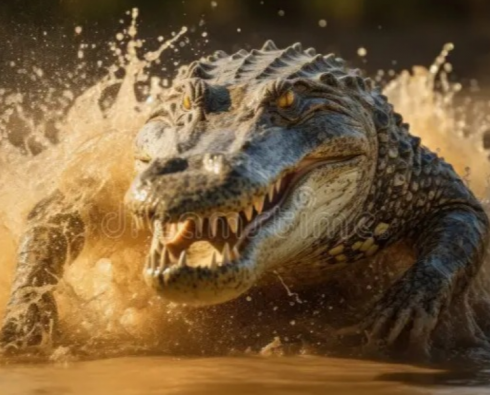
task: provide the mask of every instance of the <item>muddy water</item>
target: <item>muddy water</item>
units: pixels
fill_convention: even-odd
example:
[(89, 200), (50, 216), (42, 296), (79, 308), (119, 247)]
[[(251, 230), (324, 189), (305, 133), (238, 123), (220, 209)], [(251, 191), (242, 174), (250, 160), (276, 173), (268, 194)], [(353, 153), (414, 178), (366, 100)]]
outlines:
[(4, 367), (0, 372), (0, 394), (5, 395), (80, 395), (84, 394), (99, 395), (113, 394), (124, 395), (183, 394), (229, 394), (242, 395), (266, 393), (270, 395), (297, 394), (377, 395), (390, 394), (409, 395), (490, 394), (490, 371), (472, 372), (451, 372), (418, 368), (407, 366), (305, 356), (286, 358), (255, 358), (251, 357), (186, 359), (156, 357), (111, 359), (100, 361), (60, 364), (52, 366), (40, 365)]
[[(132, 175), (131, 140), (144, 122), (169, 76), (151, 75), (146, 70), (163, 56), (172, 44), (190, 45), (184, 30), (171, 41), (150, 51), (138, 38), (133, 24), (111, 43), (115, 57), (106, 77), (75, 94), (68, 89), (57, 96), (49, 93), (38, 105), (41, 112), (48, 108), (56, 110), (55, 125), (61, 132), (56, 145), (46, 138), (46, 122), (36, 120), (24, 111), (24, 93), (0, 90), (2, 135), (0, 150), (0, 316), (6, 303), (15, 262), (15, 252), (26, 214), (35, 202), (58, 188), (71, 197), (90, 224), (88, 241), (84, 252), (67, 270), (56, 292), (59, 307), (64, 347), (47, 350), (48, 364), (15, 364), (3, 359), (0, 371), (0, 394), (127, 394), (229, 392), (244, 394), (266, 391), (271, 394), (323, 394), (329, 390), (341, 394), (418, 394), (484, 393), (488, 372), (443, 372), (406, 366), (308, 356), (284, 357), (250, 357), (250, 346), (259, 350), (281, 334), (283, 339), (302, 335), (302, 319), (279, 321), (273, 316), (278, 306), (264, 306), (258, 297), (247, 299), (246, 317), (233, 308), (208, 312), (210, 317), (162, 301), (147, 289), (141, 279), (141, 266), (149, 246), (149, 234), (136, 231), (121, 202)], [(481, 199), (489, 199), (487, 179), (490, 173), (487, 156), (482, 147), (482, 133), (488, 129), (488, 102), (456, 101), (461, 85), (448, 82), (446, 56), (452, 48), (448, 45), (430, 68), (420, 67), (392, 78), (385, 90), (396, 108), (412, 126), (412, 132), (421, 136), (425, 144), (441, 152), (467, 180)], [(16, 134), (14, 117), (30, 130), (24, 145), (14, 144), (7, 134)], [(300, 299), (281, 286), (277, 298), (293, 309), (299, 309)], [(328, 333), (327, 324), (337, 311), (328, 304), (331, 316), (320, 318), (322, 333)], [(28, 154), (36, 144), (44, 147), (39, 155)], [(209, 358), (178, 358), (184, 354), (203, 355)], [(297, 352), (308, 355), (317, 352), (314, 347)], [(262, 323), (267, 315), (277, 328)], [(144, 86), (143, 91), (135, 94), (135, 85)], [(127, 356), (157, 354), (166, 357)], [(38, 69), (32, 78), (43, 78)], [(231, 354), (235, 357), (208, 357)], [(387, 253), (384, 258), (395, 258)]]

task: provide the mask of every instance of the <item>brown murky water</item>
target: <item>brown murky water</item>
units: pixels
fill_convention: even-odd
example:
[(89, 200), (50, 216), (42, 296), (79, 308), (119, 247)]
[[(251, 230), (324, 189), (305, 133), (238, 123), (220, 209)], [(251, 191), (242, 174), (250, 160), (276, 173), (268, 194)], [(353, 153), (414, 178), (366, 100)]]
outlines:
[[(473, 370), (459, 372), (431, 370), (411, 366), (309, 356), (269, 357), (249, 356), (242, 338), (233, 345), (233, 327), (227, 324), (238, 319), (233, 312), (202, 324), (199, 314), (165, 302), (150, 292), (142, 282), (140, 272), (149, 243), (148, 235), (136, 232), (122, 205), (122, 198), (132, 175), (131, 142), (137, 130), (144, 122), (158, 93), (165, 85), (164, 78), (148, 75), (146, 67), (165, 55), (169, 41), (153, 52), (144, 49), (133, 24), (111, 44), (116, 58), (107, 76), (77, 96), (67, 89), (59, 98), (49, 93), (38, 109), (58, 108), (61, 116), (56, 119), (56, 127), (62, 131), (59, 143), (53, 145), (45, 137), (46, 123), (33, 121), (24, 110), (23, 93), (0, 90), (0, 125), (5, 133), (16, 133), (5, 128), (13, 116), (20, 117), (30, 130), (30, 136), (45, 146), (44, 152), (34, 156), (23, 153), (3, 136), (0, 142), (0, 316), (6, 303), (15, 262), (15, 252), (26, 214), (34, 203), (56, 188), (60, 188), (69, 196), (76, 196), (78, 204), (92, 225), (88, 242), (83, 254), (68, 269), (57, 290), (57, 295), (65, 344), (77, 344), (78, 348), (60, 348), (52, 350), (51, 361), (45, 364), (0, 362), (0, 394), (56, 395), (61, 394), (160, 394), (227, 393), (244, 394), (265, 392), (269, 394), (477, 394), (490, 393), (490, 372)], [(461, 86), (447, 81), (445, 57), (452, 48), (449, 44), (429, 69), (421, 67), (392, 78), (385, 90), (397, 109), (412, 124), (412, 132), (423, 137), (425, 144), (439, 150), (469, 180), (474, 191), (484, 200), (490, 197), (487, 180), (490, 174), (487, 157), (482, 147), (482, 134), (489, 126), (488, 103), (468, 101), (457, 105), (454, 98)], [(223, 357), (177, 358), (182, 352), (206, 356), (206, 349), (216, 353), (214, 344), (225, 331), (228, 341), (217, 348), (239, 356)], [(250, 338), (258, 338), (262, 346), (268, 344), (278, 333), (251, 326)], [(107, 105), (101, 106), (101, 97), (114, 86), (118, 92)], [(145, 100), (136, 97), (134, 87), (136, 83), (146, 84)], [(190, 45), (183, 30), (172, 42)], [(297, 298), (285, 292), (281, 295), (291, 307), (297, 302)], [(131, 355), (148, 353), (168, 356), (148, 357), (127, 357)], [(32, 78), (42, 78), (42, 72), (35, 70)], [(79, 354), (88, 357), (93, 361), (79, 361)], [(284, 324), (301, 326), (301, 321)], [(262, 315), (259, 300), (257, 314)], [(110, 356), (119, 358), (96, 360)]]
[(490, 371), (470, 372), (451, 372), (418, 368), (402, 365), (372, 363), (361, 361), (304, 356), (306, 357), (267, 358), (252, 357), (187, 359), (163, 357), (123, 358), (98, 361), (51, 365), (17, 365), (5, 367), (0, 370), (0, 394), (5, 395), (83, 395), (87, 394), (98, 395), (116, 394), (121, 395), (184, 394), (225, 394), (244, 395), (265, 393), (271, 395), (301, 394), (372, 395), (409, 395), (490, 394)]

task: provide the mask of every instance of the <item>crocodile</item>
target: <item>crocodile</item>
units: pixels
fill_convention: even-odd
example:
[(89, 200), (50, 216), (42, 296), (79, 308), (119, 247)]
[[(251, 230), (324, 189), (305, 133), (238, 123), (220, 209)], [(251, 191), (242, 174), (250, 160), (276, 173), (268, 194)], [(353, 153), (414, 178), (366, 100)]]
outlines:
[[(421, 144), (375, 82), (334, 54), (321, 55), (311, 48), (305, 49), (298, 43), (281, 50), (270, 40), (261, 49), (241, 50), (231, 55), (220, 51), (180, 68), (171, 86), (161, 94), (151, 115), (136, 137), (134, 147), (135, 177), (125, 196), (125, 204), (139, 227), (152, 229), (152, 243), (142, 272), (146, 283), (166, 300), (188, 305), (205, 306), (221, 304), (243, 297), (253, 288), (262, 286), (262, 278), (273, 272), (307, 286), (321, 285), (334, 267), (353, 268), (357, 262), (373, 259), (379, 251), (402, 240), (408, 243), (416, 257), (413, 264), (385, 292), (355, 326), (371, 342), (393, 347), (403, 335), (409, 339), (407, 344), (429, 354), (431, 336), (442, 315), (467, 291), (482, 267), (489, 235), (489, 220), (480, 203), (449, 163)], [(84, 247), (87, 224), (63, 193), (58, 192), (41, 202), (30, 212), (27, 230), (20, 244), (16, 274), (1, 334), (3, 348), (20, 351), (48, 343), (56, 332), (58, 317), (53, 291), (67, 262), (73, 261)], [(19, 305), (29, 306), (19, 313)]]

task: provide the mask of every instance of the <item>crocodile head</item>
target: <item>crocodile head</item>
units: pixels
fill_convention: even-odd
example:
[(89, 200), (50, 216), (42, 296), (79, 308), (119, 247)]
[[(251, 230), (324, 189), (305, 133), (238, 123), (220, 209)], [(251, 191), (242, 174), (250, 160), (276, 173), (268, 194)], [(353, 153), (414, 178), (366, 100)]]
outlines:
[(172, 86), (158, 100), (158, 106), (135, 140), (136, 176), (125, 200), (137, 221), (151, 225), (153, 241), (144, 273), (146, 281), (166, 298), (173, 301), (200, 305), (221, 303), (239, 297), (267, 273), (278, 271), (297, 277), (307, 272), (309, 265), (318, 265), (325, 248), (341, 236), (366, 200), (376, 164), (376, 131), (371, 110), (373, 98), (370, 81), (359, 78), (358, 71), (346, 69), (341, 60), (332, 56), (316, 55), (312, 49), (304, 51), (298, 43), (281, 51), (270, 41), (261, 50), (241, 51), (231, 56), (221, 52), (181, 69)]

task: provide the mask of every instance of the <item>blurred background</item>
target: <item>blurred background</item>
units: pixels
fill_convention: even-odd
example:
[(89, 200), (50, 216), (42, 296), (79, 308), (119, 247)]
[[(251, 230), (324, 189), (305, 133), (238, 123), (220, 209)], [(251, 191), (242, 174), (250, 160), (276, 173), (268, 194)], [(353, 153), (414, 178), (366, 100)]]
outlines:
[[(266, 39), (272, 39), (281, 47), (300, 41), (306, 47), (313, 46), (321, 53), (334, 52), (348, 61), (351, 66), (362, 68), (370, 75), (386, 81), (401, 71), (417, 65), (429, 67), (440, 53), (446, 43), (453, 43), (455, 49), (449, 54), (450, 80), (462, 83), (463, 89), (470, 92), (472, 97), (487, 99), (490, 80), (490, 0), (0, 0), (0, 103), (4, 115), (0, 117), (0, 138), (6, 135), (10, 143), (34, 154), (43, 150), (41, 145), (30, 140), (25, 149), (27, 138), (37, 127), (50, 142), (56, 142), (60, 131), (56, 123), (77, 96), (110, 72), (119, 78), (126, 72), (124, 67), (119, 67), (114, 49), (121, 48), (125, 52), (133, 9), (138, 8), (137, 29), (142, 45), (140, 54), (157, 49), (163, 41), (170, 39), (185, 26), (189, 30), (150, 70), (151, 74), (171, 80), (176, 67), (219, 49), (229, 52), (261, 46)], [(112, 102), (119, 87), (113, 86), (102, 93), (102, 101)]]
[[(334, 51), (372, 73), (380, 69), (399, 71), (417, 64), (429, 65), (448, 41), (454, 43), (456, 49), (451, 55), (451, 62), (454, 67), (454, 77), (463, 82), (477, 77), (482, 84), (490, 84), (490, 1), (486, 0), (208, 0), (1, 0), (0, 5), (0, 59), (1, 85), (19, 84), (23, 73), (18, 71), (19, 62), (27, 67), (37, 65), (46, 70), (77, 64), (77, 50), (81, 42), (100, 45), (85, 56), (104, 59), (108, 50), (107, 42), (129, 22), (127, 11), (139, 7), (138, 31), (141, 38), (156, 39), (159, 35), (167, 38), (183, 26), (187, 26), (202, 38), (202, 32), (208, 33), (205, 42), (183, 51), (178, 55), (183, 62), (193, 57), (219, 48), (229, 51), (242, 47), (258, 46), (269, 37), (283, 46), (298, 40), (306, 46), (314, 46), (320, 51)], [(75, 26), (83, 27), (81, 38), (73, 39)], [(359, 59), (359, 48), (366, 48), (366, 55)]]

